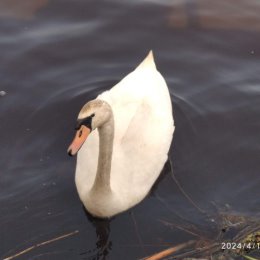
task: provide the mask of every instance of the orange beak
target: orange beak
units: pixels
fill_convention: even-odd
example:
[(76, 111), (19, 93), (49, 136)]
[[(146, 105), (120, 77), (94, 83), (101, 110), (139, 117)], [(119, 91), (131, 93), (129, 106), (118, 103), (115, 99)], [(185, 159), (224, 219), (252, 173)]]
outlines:
[(70, 156), (74, 156), (79, 150), (87, 138), (91, 131), (89, 128), (83, 125), (82, 125), (79, 130), (77, 130), (76, 134), (73, 141), (72, 142), (67, 151)]

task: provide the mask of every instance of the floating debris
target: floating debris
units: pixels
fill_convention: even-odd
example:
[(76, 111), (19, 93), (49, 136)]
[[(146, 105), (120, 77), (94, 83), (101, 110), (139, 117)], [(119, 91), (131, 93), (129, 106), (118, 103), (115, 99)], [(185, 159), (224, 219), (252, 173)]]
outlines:
[(145, 258), (140, 259), (142, 260), (159, 260), (168, 256), (176, 252), (177, 252), (182, 249), (194, 244), (195, 242), (196, 241), (192, 240), (185, 243), (181, 244), (180, 244), (164, 250), (160, 252), (156, 253), (155, 254)]
[(6, 95), (8, 93), (4, 91), (0, 91), (0, 96), (2, 97)]
[(76, 234), (80, 232), (77, 230), (74, 231), (69, 233), (68, 233), (52, 239), (39, 243), (28, 248), (18, 253), (17, 253), (14, 255), (4, 258), (3, 260), (10, 260), (22, 255), (36, 248), (41, 247), (43, 246), (54, 242), (68, 237)]
[(159, 220), (162, 223), (167, 226), (173, 226), (197, 237), (197, 239), (185, 242), (182, 244), (174, 246), (156, 253), (141, 260), (210, 260), (232, 260), (244, 258), (246, 260), (260, 260), (258, 256), (260, 247), (260, 226), (258, 218), (250, 218), (226, 212), (219, 212), (214, 223), (215, 225), (216, 223), (218, 235), (213, 238), (208, 237), (199, 230), (194, 229), (192, 226), (187, 225), (181, 226), (177, 224)]

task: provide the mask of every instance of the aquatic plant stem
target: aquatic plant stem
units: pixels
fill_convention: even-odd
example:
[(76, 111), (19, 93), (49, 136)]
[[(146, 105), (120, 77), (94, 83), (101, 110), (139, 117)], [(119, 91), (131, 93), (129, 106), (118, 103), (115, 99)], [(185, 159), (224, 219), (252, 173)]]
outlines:
[(176, 246), (172, 247), (169, 248), (155, 254), (151, 256), (144, 258), (140, 259), (143, 260), (159, 260), (172, 254), (195, 243), (197, 241), (193, 240), (192, 240), (185, 243), (180, 244)]
[(78, 233), (80, 231), (76, 230), (74, 231), (61, 236), (45, 241), (32, 246), (24, 250), (19, 252), (14, 255), (5, 258), (2, 260), (10, 260), (22, 255), (34, 249), (51, 243), (57, 241), (61, 239), (63, 239)]

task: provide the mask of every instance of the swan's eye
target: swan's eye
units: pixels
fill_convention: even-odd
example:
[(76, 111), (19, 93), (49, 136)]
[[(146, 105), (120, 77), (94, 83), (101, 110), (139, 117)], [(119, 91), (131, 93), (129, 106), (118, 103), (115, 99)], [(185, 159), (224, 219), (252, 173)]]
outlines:
[(80, 130), (79, 135), (79, 139), (82, 135), (82, 130)]
[[(78, 130), (79, 130), (82, 125), (86, 126), (87, 127), (91, 130), (92, 130), (91, 123), (92, 125), (92, 119), (95, 115), (94, 113), (92, 114), (91, 115), (87, 117), (82, 119), (78, 119), (77, 122), (75, 129)], [(81, 137), (82, 133), (80, 131), (78, 136)]]

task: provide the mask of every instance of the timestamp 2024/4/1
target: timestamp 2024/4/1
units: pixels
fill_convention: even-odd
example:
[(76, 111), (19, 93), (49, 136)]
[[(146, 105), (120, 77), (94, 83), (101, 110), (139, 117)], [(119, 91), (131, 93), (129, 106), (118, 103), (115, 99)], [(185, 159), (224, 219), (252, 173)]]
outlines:
[(260, 243), (243, 243), (227, 242), (222, 242), (221, 245), (221, 249), (224, 250), (236, 250), (240, 249), (247, 250), (260, 250)]

